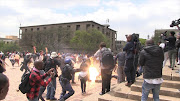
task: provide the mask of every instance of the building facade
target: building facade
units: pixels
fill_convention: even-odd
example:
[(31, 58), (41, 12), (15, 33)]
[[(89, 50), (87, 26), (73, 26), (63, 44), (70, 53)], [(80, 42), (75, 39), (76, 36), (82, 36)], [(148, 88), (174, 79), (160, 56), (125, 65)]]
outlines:
[(93, 21), (83, 21), (81, 22), (74, 22), (64, 23), (52, 24), (40, 25), (32, 26), (28, 26), (20, 27), (20, 29), (19, 38), (21, 39), (23, 34), (25, 34), (27, 32), (32, 31), (32, 32), (36, 31), (40, 31), (48, 29), (54, 27), (58, 27), (67, 28), (74, 32), (78, 30), (87, 31), (89, 29), (93, 29), (93, 28), (98, 30), (100, 31), (110, 39), (110, 48), (114, 51), (116, 51), (116, 47), (115, 42), (117, 39), (117, 35), (116, 31), (108, 27), (110, 26), (106, 24), (107, 25), (102, 25)]
[(154, 40), (157, 44), (159, 40), (160, 41), (164, 42), (163, 38), (161, 37), (163, 37), (162, 34), (164, 34), (165, 36), (165, 33), (168, 37), (171, 31), (174, 31), (176, 33), (175, 36), (180, 33), (180, 30), (176, 29), (156, 29), (154, 32)]
[(18, 36), (9, 35), (11, 36), (6, 36), (7, 39), (11, 39), (16, 41), (20, 39), (18, 39)]
[(0, 38), (0, 42), (2, 42), (6, 44), (12, 43), (16, 42), (11, 39), (5, 38)]

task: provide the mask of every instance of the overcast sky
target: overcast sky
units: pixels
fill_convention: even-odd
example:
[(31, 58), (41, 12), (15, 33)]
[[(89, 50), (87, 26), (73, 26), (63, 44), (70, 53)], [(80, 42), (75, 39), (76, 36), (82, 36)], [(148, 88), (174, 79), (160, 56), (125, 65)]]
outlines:
[(46, 24), (83, 21), (94, 21), (101, 24), (106, 24), (107, 19), (109, 19), (110, 28), (116, 30), (118, 35), (117, 36), (118, 40), (125, 40), (125, 34), (139, 33), (141, 38), (147, 38), (148, 35), (152, 36), (155, 29), (171, 29), (169, 26), (172, 20), (180, 19), (180, 0), (0, 0), (0, 37), (4, 37), (7, 35), (17, 35), (18, 37), (19, 26), (26, 26)]

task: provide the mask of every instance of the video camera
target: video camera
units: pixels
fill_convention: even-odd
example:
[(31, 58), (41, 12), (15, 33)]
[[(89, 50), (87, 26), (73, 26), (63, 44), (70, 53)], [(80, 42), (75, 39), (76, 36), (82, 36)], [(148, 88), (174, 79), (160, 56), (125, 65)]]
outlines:
[(167, 31), (166, 31), (160, 35), (166, 37), (167, 35)]
[(139, 34), (137, 34), (133, 33), (132, 36), (132, 41), (135, 42), (139, 42)]
[[(139, 34), (137, 34), (133, 33), (132, 36), (132, 37), (131, 41), (134, 42), (139, 42)], [(128, 36), (129, 35), (125, 35), (127, 39)]]
[(180, 18), (177, 20), (172, 21), (172, 24), (171, 22), (170, 27), (178, 26), (180, 23)]

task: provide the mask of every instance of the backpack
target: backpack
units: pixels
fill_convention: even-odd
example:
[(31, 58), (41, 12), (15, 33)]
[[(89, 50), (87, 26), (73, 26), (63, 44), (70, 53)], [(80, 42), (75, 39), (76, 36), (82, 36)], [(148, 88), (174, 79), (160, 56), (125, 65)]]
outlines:
[(112, 53), (109, 49), (106, 48), (106, 49), (101, 52), (102, 54), (102, 61), (101, 59), (102, 64), (105, 69), (113, 69), (115, 67), (115, 63)]
[(21, 83), (19, 85), (19, 90), (24, 94), (30, 92), (31, 86), (29, 80), (29, 79), (31, 72), (28, 73), (22, 76)]

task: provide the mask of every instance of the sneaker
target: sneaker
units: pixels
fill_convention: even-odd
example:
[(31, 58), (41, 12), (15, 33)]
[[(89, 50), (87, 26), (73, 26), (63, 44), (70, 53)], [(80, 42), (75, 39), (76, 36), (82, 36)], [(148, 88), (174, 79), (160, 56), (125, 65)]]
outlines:
[(57, 98), (52, 98), (49, 100), (57, 100)]
[(128, 82), (124, 85), (129, 87), (133, 84), (130, 82), (129, 84)]
[(100, 92), (99, 95), (104, 95), (105, 93)]

